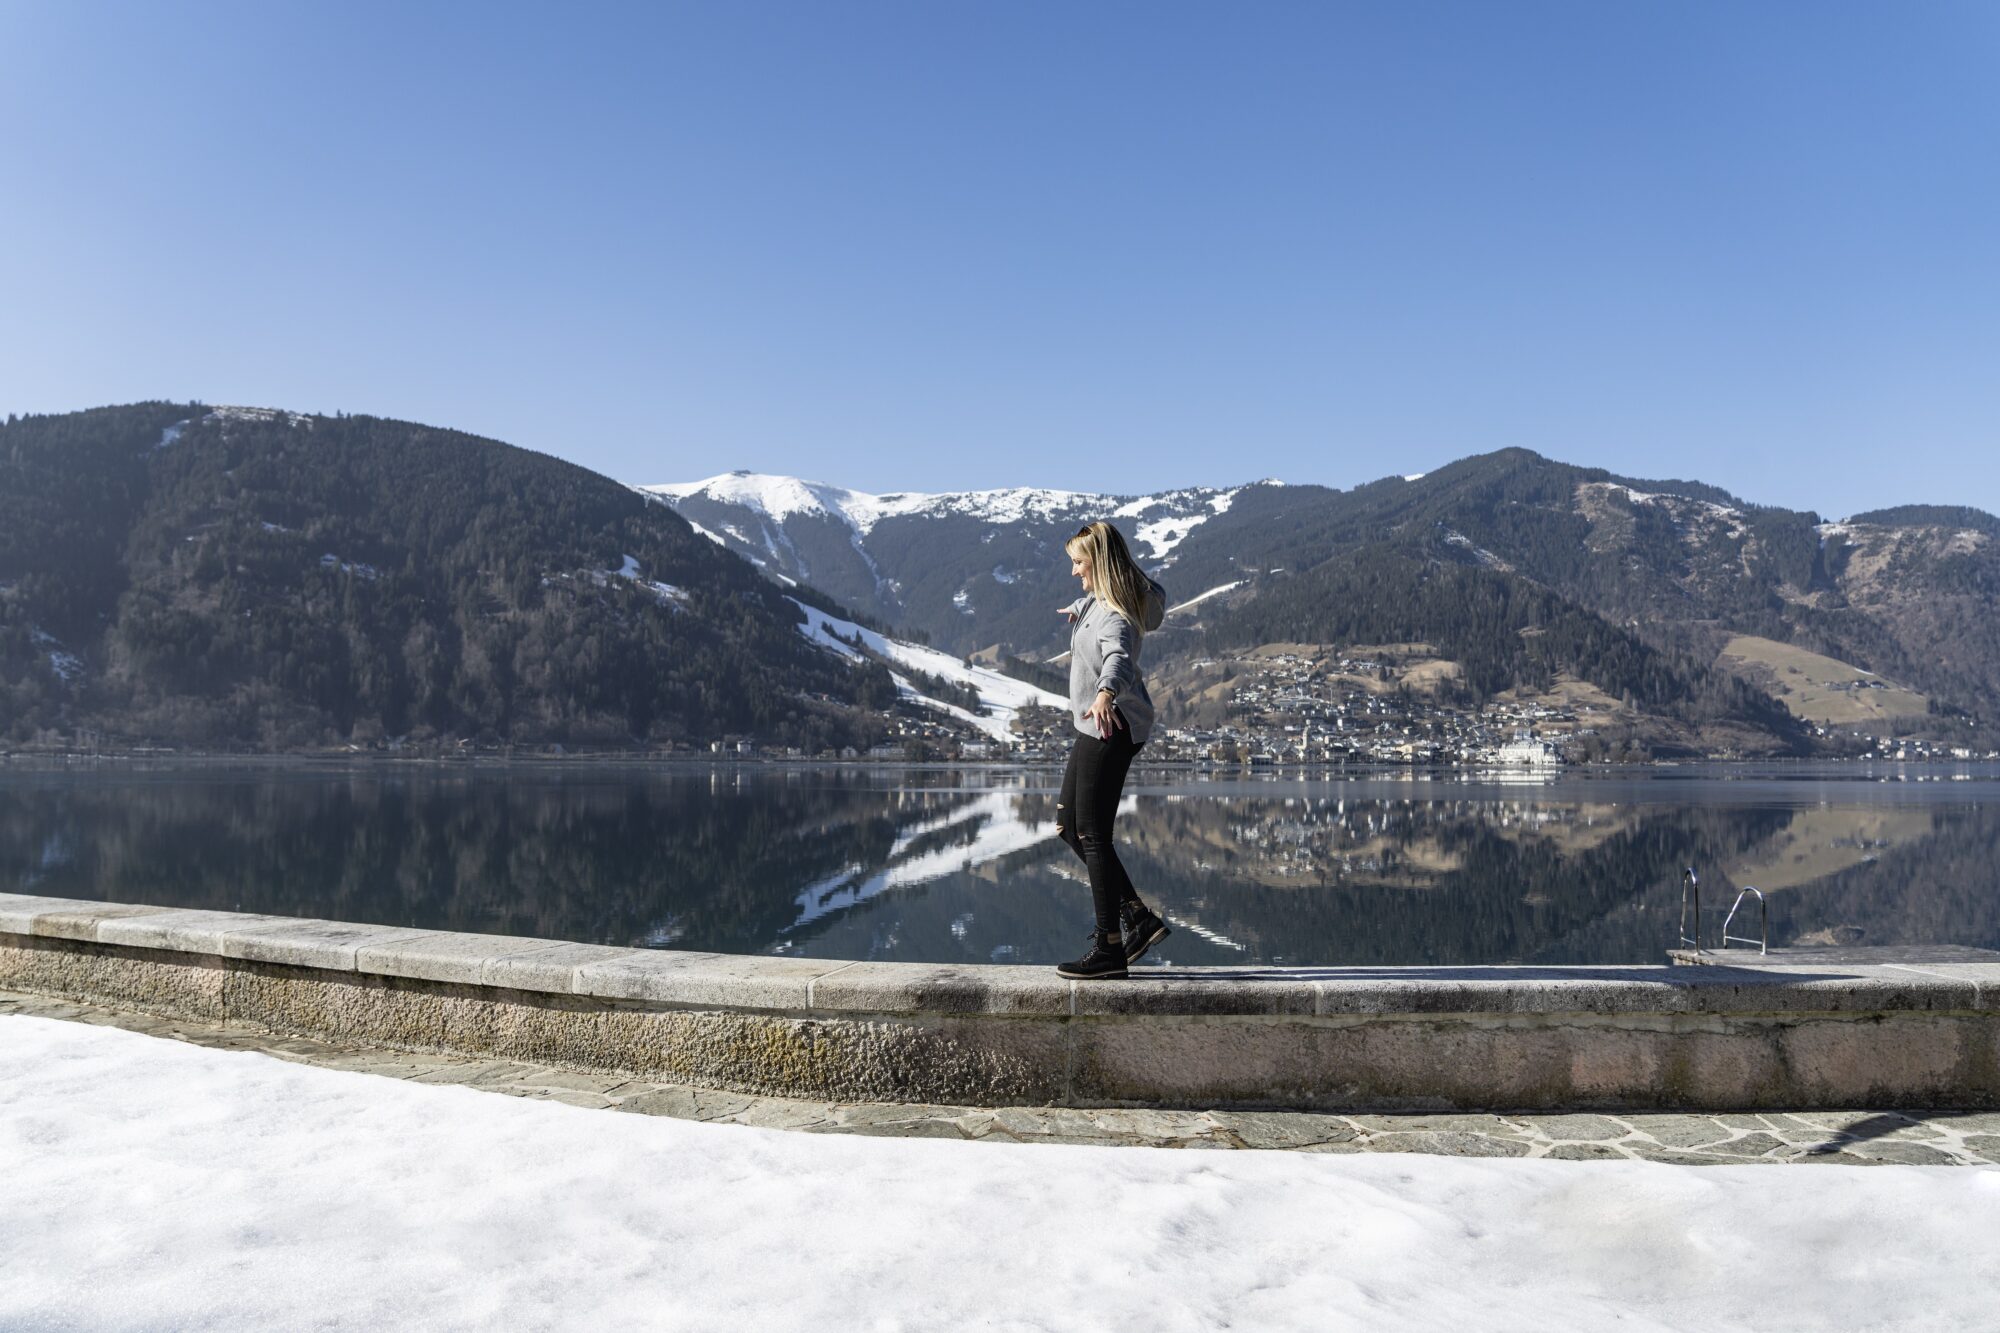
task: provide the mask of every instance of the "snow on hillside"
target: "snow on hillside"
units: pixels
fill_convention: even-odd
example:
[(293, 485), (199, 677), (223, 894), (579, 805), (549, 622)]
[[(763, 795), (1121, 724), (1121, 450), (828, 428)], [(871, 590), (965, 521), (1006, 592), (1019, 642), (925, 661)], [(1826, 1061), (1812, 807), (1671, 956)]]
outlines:
[(282, 409), (227, 405), (218, 405), (201, 419), (205, 422), (253, 422), (258, 423), (282, 421), (295, 428), (302, 425), (311, 428), (313, 419), (307, 415)]
[(1494, 553), (1476, 545), (1471, 539), (1455, 530), (1446, 530), (1444, 540), (1449, 544), (1456, 545), (1467, 549), (1480, 564), (1488, 568), (1511, 572), (1514, 567)]
[(936, 494), (913, 492), (874, 495), (793, 477), (737, 471), (693, 482), (646, 485), (639, 489), (675, 500), (700, 495), (716, 503), (736, 505), (780, 523), (795, 515), (825, 514), (839, 519), (864, 535), (885, 518), (926, 512), (970, 516), (993, 522), (1011, 522), (1030, 517), (1046, 519), (1103, 506), (1104, 497), (1083, 493), (1037, 488), (1021, 488)]
[(30, 626), (30, 634), (32, 641), (45, 652), (52, 671), (65, 683), (71, 682), (84, 672), (84, 664), (79, 658), (65, 649), (60, 640), (38, 626)]
[[(1134, 541), (1141, 547), (1138, 554), (1157, 560), (1165, 560), (1186, 536), (1210, 517), (1226, 513), (1242, 487), (1219, 492), (1198, 489), (1173, 492), (1135, 499), (1112, 511), (1112, 517), (1142, 519), (1133, 530)], [(1154, 510), (1167, 510), (1163, 516), (1147, 518)]]
[(1631, 504), (1663, 507), (1678, 524), (1703, 519), (1726, 526), (1732, 536), (1741, 537), (1746, 531), (1742, 510), (1710, 501), (1669, 493), (1644, 492), (1622, 483), (1604, 482), (1579, 483), (1579, 491), (1595, 491), (1605, 495), (1620, 494)]
[(1194, 607), (1207, 600), (1241, 586), (1243, 581), (1239, 580), (1216, 586), (1169, 608), (1166, 614), (1170, 615)]
[(636, 557), (628, 553), (623, 555), (621, 568), (616, 571), (603, 571), (605, 576), (625, 579), (650, 592), (662, 604), (678, 612), (689, 598), (686, 591), (673, 585), (643, 578), (640, 563)]
[(1227, 512), (1241, 487), (1222, 491), (1194, 488), (1135, 498), (1032, 487), (941, 493), (903, 492), (875, 495), (788, 476), (739, 471), (690, 482), (643, 485), (634, 489), (674, 502), (695, 496), (749, 510), (777, 526), (798, 515), (825, 515), (846, 523), (859, 539), (886, 518), (908, 515), (962, 516), (993, 523), (1079, 521), (1101, 515), (1140, 521), (1130, 529), (1141, 556), (1164, 560), (1186, 535), (1210, 517)]
[(726, 549), (728, 544), (725, 538), (698, 523), (688, 520), (690, 526), (697, 534), (706, 538), (715, 544)]
[[(891, 664), (891, 676), (903, 696), (936, 711), (943, 712), (1001, 742), (1011, 742), (1009, 725), (1022, 708), (1033, 705), (1059, 709), (1069, 706), (1063, 697), (987, 668), (965, 665), (959, 658), (942, 651), (890, 638), (788, 597), (808, 618), (799, 631), (813, 642), (849, 660), (863, 660), (864, 654), (853, 645), (856, 640), (871, 654)], [(975, 688), (988, 712), (977, 716), (964, 708), (925, 696), (909, 678), (893, 669), (896, 664)]]

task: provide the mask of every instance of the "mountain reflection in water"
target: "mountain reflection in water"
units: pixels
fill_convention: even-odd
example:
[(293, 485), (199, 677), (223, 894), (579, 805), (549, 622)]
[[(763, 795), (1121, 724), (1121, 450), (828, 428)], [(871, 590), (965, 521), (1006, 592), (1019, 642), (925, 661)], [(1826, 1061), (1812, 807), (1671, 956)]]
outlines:
[[(62, 770), (0, 767), (0, 890), (657, 947), (889, 960), (1052, 962), (1075, 951), (1091, 917), (1082, 865), (1053, 835), (1055, 772), (811, 767), (343, 768), (273, 767)], [(1977, 764), (1953, 769), (1709, 768), (1578, 775), (1526, 786), (1455, 774), (1256, 780), (1140, 771), (1120, 813), (1120, 851), (1137, 885), (1177, 928), (1164, 950), (1171, 963), (1413, 964), (1658, 962), (1677, 934), (1680, 866), (1701, 868), (1713, 932), (1737, 885), (1756, 884), (1770, 894), (1773, 943), (1999, 945), (2000, 772)]]

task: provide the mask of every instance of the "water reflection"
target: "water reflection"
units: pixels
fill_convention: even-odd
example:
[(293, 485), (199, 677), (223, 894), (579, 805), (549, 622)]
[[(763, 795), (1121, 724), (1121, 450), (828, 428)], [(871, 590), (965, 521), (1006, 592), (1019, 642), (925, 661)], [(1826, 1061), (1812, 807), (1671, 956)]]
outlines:
[[(265, 768), (71, 772), (0, 769), (0, 889), (658, 947), (906, 960), (1051, 962), (1074, 952), (1090, 916), (1082, 865), (1053, 836), (1053, 772), (743, 768), (499, 770)], [(1770, 894), (1774, 943), (2000, 945), (2000, 823), (1993, 801), (2000, 778), (1989, 768), (1884, 772), (1711, 769), (1565, 779), (1529, 786), (1417, 773), (1362, 780), (1156, 779), (1127, 795), (1119, 832), (1132, 877), (1177, 926), (1165, 952), (1172, 963), (1430, 964), (1657, 962), (1676, 933), (1679, 866), (1702, 866), (1711, 908), (1748, 882)]]

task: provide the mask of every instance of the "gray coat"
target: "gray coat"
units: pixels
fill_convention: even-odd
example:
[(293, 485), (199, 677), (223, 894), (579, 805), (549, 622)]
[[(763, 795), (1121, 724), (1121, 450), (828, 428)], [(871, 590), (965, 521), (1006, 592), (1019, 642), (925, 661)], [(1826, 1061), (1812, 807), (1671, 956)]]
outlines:
[[(1068, 702), (1076, 731), (1096, 738), (1100, 733), (1086, 713), (1100, 689), (1110, 692), (1134, 743), (1142, 743), (1149, 738), (1155, 719), (1155, 709), (1138, 664), (1141, 638), (1130, 622), (1108, 604), (1086, 594), (1065, 609), (1078, 618), (1072, 632)], [(1143, 611), (1144, 627), (1149, 632), (1162, 624), (1166, 607), (1165, 591), (1151, 579)]]

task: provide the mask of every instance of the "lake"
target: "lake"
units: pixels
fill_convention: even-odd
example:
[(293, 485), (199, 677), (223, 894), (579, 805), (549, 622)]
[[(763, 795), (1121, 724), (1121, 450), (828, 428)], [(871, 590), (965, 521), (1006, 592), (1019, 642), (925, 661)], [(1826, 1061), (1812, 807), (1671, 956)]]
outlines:
[[(1091, 913), (1081, 864), (1053, 835), (1056, 769), (727, 766), (180, 765), (63, 767), (0, 765), (0, 891), (307, 916), (418, 927), (684, 949), (897, 961), (1054, 963), (1081, 952)], [(1659, 963), (1677, 938), (1681, 866), (1699, 868), (1712, 938), (1737, 886), (1754, 883), (1769, 894), (1772, 945), (2000, 945), (2000, 765), (1720, 765), (1591, 771), (1520, 782), (1451, 771), (1322, 776), (1148, 770), (1140, 763), (1118, 824), (1121, 853), (1136, 884), (1176, 929), (1159, 953), (1174, 964)]]

